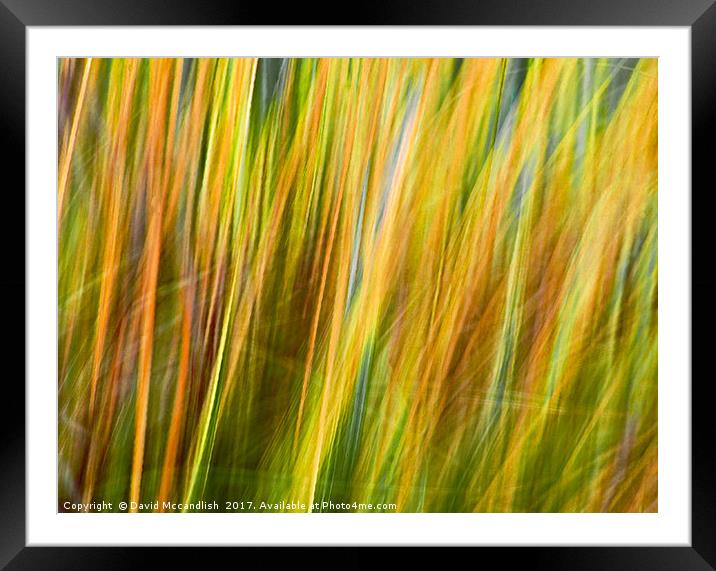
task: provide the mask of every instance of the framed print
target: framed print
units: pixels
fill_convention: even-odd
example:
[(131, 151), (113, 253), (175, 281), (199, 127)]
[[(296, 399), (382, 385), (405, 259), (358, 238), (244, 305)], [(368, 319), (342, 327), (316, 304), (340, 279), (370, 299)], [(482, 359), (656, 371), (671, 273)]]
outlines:
[(16, 569), (149, 564), (148, 547), (332, 546), (355, 564), (372, 557), (361, 546), (471, 546), (507, 561), (551, 568), (712, 568), (716, 559), (709, 378), (692, 349), (706, 345), (713, 306), (709, 226), (696, 223), (710, 213), (706, 180), (711, 144), (715, 10), (707, 1), (655, 5), (636, 1), (602, 4), (549, 2), (541, 9), (460, 3), (367, 11), (357, 22), (309, 21), (288, 9), (276, 20), (260, 6), (114, 6), (6, 1), (2, 9), (6, 163), (26, 193), (6, 192), (22, 228), (7, 224), (7, 244), (27, 240), (4, 284), (9, 315), (20, 321), (20, 297), (25, 300), (24, 332), (8, 339), (8, 355), (25, 354), (24, 385), (8, 375), (4, 462), (2, 562)]

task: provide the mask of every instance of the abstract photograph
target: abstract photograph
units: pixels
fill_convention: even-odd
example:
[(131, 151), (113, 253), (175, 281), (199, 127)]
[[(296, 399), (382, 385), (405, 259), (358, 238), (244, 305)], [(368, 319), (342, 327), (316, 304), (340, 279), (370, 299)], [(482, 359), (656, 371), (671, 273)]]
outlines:
[(60, 58), (58, 64), (57, 252), (58, 256), (58, 512), (366, 512), (658, 512), (657, 326), (657, 59), (624, 58), (195, 58)]

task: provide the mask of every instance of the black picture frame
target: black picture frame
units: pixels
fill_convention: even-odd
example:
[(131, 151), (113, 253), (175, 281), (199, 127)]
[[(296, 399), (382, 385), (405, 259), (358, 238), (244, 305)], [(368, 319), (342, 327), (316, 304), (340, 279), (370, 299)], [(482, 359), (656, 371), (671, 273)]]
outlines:
[[(3, 191), (4, 220), (0, 227), (0, 246), (3, 250), (3, 270), (0, 274), (0, 294), (6, 334), (2, 344), (6, 365), (3, 381), (4, 406), (0, 419), (0, 565), (12, 569), (128, 569), (176, 559), (184, 565), (208, 565), (215, 549), (25, 547), (25, 478), (25, 360), (25, 310), (26, 306), (25, 259), (25, 42), (27, 26), (142, 25), (318, 25), (440, 25), (687, 26), (691, 28), (692, 112), (692, 306), (698, 310), (692, 313), (692, 539), (691, 547), (588, 547), (480, 548), (479, 560), (496, 559), (503, 565), (519, 564), (552, 569), (716, 569), (716, 465), (711, 376), (707, 368), (707, 350), (712, 350), (712, 329), (716, 313), (716, 273), (712, 260), (711, 218), (713, 210), (711, 166), (716, 152), (714, 132), (716, 125), (716, 6), (709, 0), (398, 0), (389, 3), (372, 1), (350, 6), (314, 7), (303, 2), (278, 6), (274, 3), (246, 2), (239, 0), (178, 1), (170, 3), (159, 0), (125, 0), (120, 3), (107, 0), (0, 0), (0, 112), (4, 150), (0, 155), (6, 176)], [(341, 568), (369, 564), (377, 557), (367, 549), (347, 548), (320, 556), (327, 563), (341, 561)], [(305, 557), (285, 549), (278, 555), (271, 555), (272, 567), (284, 558)], [(445, 552), (419, 555), (444, 564)]]

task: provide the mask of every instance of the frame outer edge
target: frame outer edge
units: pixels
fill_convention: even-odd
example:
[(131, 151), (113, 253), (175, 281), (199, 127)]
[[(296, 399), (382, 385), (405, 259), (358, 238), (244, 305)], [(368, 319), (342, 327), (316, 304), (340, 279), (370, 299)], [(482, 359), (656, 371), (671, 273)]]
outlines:
[(325, 25), (488, 25), (509, 26), (522, 25), (553, 26), (557, 25), (602, 26), (628, 25), (643, 26), (675, 25), (688, 27), (714, 0), (401, 0), (367, 0), (360, 2), (359, 9), (337, 10), (330, 5), (308, 2), (274, 4), (249, 0), (208, 0), (200, 1), (124, 0), (120, 3), (113, 0), (2, 0), (27, 26), (98, 25)]
[(6, 364), (1, 375), (3, 411), (0, 415), (0, 527), (0, 568), (14, 557), (25, 545), (25, 364), (24, 360), (25, 348), (25, 174), (24, 166), (25, 144), (25, 26), (4, 4), (0, 4), (0, 78), (2, 85), (0, 92), (0, 136), (5, 144), (0, 159), (6, 177), (2, 186), (4, 219), (0, 227), (0, 243), (3, 249), (3, 269), (0, 273), (0, 300), (5, 333), (2, 346)]
[(716, 150), (714, 135), (716, 124), (716, 4), (712, 4), (692, 25), (691, 36), (692, 88), (692, 333), (692, 546), (712, 567), (716, 567), (716, 458), (713, 452), (716, 439), (713, 418), (713, 371), (710, 356), (713, 351), (713, 325), (716, 318), (716, 270), (712, 262), (714, 249), (713, 228), (714, 191), (713, 186), (713, 163)]
[[(682, 25), (696, 10), (700, 14), (692, 23), (692, 260), (703, 264), (692, 264), (692, 303), (700, 310), (696, 316), (692, 311), (692, 332), (696, 332), (697, 325), (706, 331), (716, 318), (716, 270), (704, 263), (711, 257), (713, 240), (709, 228), (711, 210), (706, 200), (712, 193), (712, 184), (706, 185), (716, 151), (713, 134), (716, 126), (716, 7), (713, 1), (691, 0), (677, 17), (672, 10), (660, 10), (657, 14), (635, 20), (630, 9), (620, 23)], [(17, 165), (24, 164), (25, 140), (25, 25), (107, 24), (109, 20), (133, 24), (158, 24), (168, 18), (176, 24), (186, 23), (194, 16), (185, 3), (176, 18), (171, 16), (155, 5), (138, 18), (109, 10), (83, 15), (76, 10), (76, 1), (62, 3), (72, 5), (63, 15), (48, 9), (48, 2), (26, 2), (24, 6), (15, 0), (0, 2), (0, 76), (5, 80), (0, 95), (0, 112), (2, 135), (6, 147), (2, 157), (7, 172), (18, 172)], [(0, 493), (0, 568), (21, 552), (19, 559), (38, 549), (25, 549), (25, 410), (11, 403), (25, 402), (24, 384), (16, 381), (24, 376), (24, 360), (18, 372), (5, 380), (8, 414), (0, 415), (0, 461), (3, 467)], [(708, 385), (713, 375), (703, 371), (703, 382), (692, 384), (693, 399), (692, 430), (692, 548), (712, 569), (716, 564), (716, 491), (712, 483), (716, 480), (716, 460), (713, 454), (714, 433)], [(8, 301), (5, 307), (6, 316), (21, 324), (21, 331), (6, 339), (4, 346), (10, 361), (18, 362), (17, 354), (24, 353), (25, 331), (25, 248), (9, 252), (5, 268), (21, 267), (23, 272), (0, 274), (0, 299)], [(23, 188), (23, 193), (6, 191), (6, 212), (23, 213), (15, 224), (25, 224), (25, 204), (24, 200), (25, 168), (13, 188)], [(703, 361), (695, 357), (696, 349), (711, 349), (710, 335), (693, 335), (692, 369)], [(17, 244), (17, 228), (9, 223), (0, 227), (2, 244)], [(264, 20), (260, 17), (247, 17), (246, 24)], [(570, 17), (551, 16), (549, 20), (574, 20)], [(465, 23), (476, 23), (473, 15), (466, 14)], [(480, 23), (493, 25), (495, 15)], [(233, 19), (219, 9), (219, 18)], [(386, 16), (382, 23), (393, 23), (394, 17)], [(217, 12), (211, 11), (208, 18), (216, 21)], [(446, 15), (442, 13), (435, 20), (446, 21)], [(701, 194), (693, 192), (698, 181)], [(418, 13), (418, 20), (426, 19)]]

